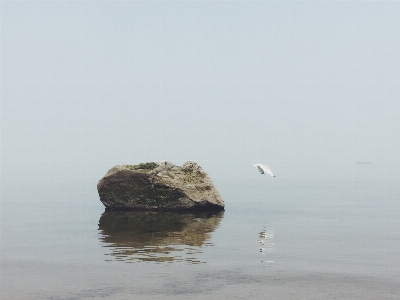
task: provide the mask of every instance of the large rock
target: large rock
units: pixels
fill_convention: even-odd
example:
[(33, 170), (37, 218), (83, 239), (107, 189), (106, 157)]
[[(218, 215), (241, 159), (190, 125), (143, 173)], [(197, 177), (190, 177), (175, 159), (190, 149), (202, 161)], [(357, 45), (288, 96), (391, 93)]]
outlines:
[(101, 201), (105, 206), (107, 211), (118, 210), (156, 210), (179, 211), (215, 211), (224, 209), (224, 203), (219, 193), (213, 184), (209, 176), (196, 162), (190, 161), (186, 162), (183, 166), (177, 166), (167, 161), (163, 161), (158, 163), (152, 162), (135, 165), (118, 165), (113, 167), (98, 183), (97, 187)]

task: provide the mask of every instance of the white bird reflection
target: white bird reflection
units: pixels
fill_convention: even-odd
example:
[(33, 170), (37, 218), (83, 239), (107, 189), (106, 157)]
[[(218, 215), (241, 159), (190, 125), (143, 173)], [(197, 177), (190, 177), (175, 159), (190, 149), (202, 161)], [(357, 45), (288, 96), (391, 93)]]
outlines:
[(273, 259), (272, 261), (272, 254), (274, 251), (274, 245), (275, 234), (273, 230), (267, 230), (265, 226), (264, 229), (260, 232), (259, 233), (259, 250), (261, 254), (266, 256), (261, 261), (261, 265), (263, 266), (267, 266), (271, 265), (274, 261)]

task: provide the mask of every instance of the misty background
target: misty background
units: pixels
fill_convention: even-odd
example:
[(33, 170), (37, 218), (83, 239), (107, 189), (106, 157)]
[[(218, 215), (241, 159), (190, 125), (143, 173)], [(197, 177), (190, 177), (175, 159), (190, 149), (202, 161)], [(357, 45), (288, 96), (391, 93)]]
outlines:
[(400, 1), (107, 1), (1, 1), (1, 199), (6, 202), (16, 196), (32, 197), (35, 192), (56, 188), (78, 192), (95, 190), (97, 182), (113, 165), (168, 160), (180, 165), (189, 160), (195, 160), (206, 170), (217, 185), (242, 177), (259, 176), (253, 163), (266, 163), (279, 178), (368, 177), (379, 180), (399, 180), (400, 124)]

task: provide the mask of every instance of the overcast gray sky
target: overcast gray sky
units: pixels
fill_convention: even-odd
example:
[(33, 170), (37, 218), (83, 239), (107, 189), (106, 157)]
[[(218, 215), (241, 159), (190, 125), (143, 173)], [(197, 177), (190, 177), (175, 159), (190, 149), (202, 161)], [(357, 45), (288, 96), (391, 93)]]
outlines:
[[(96, 182), (115, 164), (168, 160), (180, 165), (190, 159), (198, 162), (215, 178), (226, 176), (238, 177), (254, 171), (252, 163), (266, 163), (280, 177), (311, 176), (372, 176), (381, 177), (399, 176), (400, 130), (400, 1), (116, 1), (1, 1), (1, 181), (3, 194), (13, 190), (18, 186), (63, 183), (78, 178)], [(356, 162), (372, 162), (361, 166)]]

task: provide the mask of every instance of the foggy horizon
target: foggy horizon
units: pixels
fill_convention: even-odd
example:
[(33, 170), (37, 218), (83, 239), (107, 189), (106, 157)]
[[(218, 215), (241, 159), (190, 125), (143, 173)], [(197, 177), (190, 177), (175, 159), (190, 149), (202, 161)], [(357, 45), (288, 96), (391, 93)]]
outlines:
[(371, 177), (384, 180), (398, 179), (400, 141), (399, 137), (400, 81), (400, 2), (380, 1), (324, 1), (320, 2), (298, 1), (144, 1), (78, 1), (53, 2), (41, 1), (1, 1), (1, 184), (2, 200), (15, 192), (16, 186), (59, 185), (78, 180), (93, 181), (93, 186), (115, 164), (137, 164), (141, 162), (167, 160), (179, 165), (188, 160), (197, 161), (215, 181), (258, 175), (252, 164), (265, 162), (278, 178), (299, 177)]

